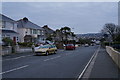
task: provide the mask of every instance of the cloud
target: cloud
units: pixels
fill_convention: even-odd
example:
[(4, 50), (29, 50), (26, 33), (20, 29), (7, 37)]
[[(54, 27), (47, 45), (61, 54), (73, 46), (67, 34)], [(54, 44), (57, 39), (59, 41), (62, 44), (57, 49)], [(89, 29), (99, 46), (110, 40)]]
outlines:
[(82, 33), (95, 32), (99, 32), (101, 28), (102, 28), (105, 23), (111, 22), (117, 24), (118, 12), (117, 2), (57, 2), (59, 3), (53, 2), (17, 2), (19, 3), (14, 2), (12, 3), (3, 3), (3, 14), (5, 14), (16, 20), (17, 20), (26, 16), (27, 17), (33, 22), (41, 26), (45, 25), (43, 24), (48, 24), (51, 28), (56, 29), (65, 26), (73, 27), (76, 34), (77, 33)]

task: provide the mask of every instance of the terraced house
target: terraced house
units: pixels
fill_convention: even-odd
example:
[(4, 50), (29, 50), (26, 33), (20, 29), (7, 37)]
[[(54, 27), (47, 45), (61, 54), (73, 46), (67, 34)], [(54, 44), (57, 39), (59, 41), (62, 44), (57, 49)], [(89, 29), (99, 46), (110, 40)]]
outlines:
[(18, 42), (19, 42), (19, 37), (18, 39), (19, 35), (17, 27), (17, 22), (14, 20), (2, 14), (0, 14), (0, 30), (2, 31), (1, 40), (4, 38), (7, 38), (5, 37), (12, 39), (15, 43)]
[(45, 40), (44, 29), (41, 27), (35, 24), (28, 20), (28, 18), (24, 17), (24, 18), (17, 21), (17, 25), (18, 29), (19, 37), (20, 42), (35, 42), (33, 43), (43, 42)]

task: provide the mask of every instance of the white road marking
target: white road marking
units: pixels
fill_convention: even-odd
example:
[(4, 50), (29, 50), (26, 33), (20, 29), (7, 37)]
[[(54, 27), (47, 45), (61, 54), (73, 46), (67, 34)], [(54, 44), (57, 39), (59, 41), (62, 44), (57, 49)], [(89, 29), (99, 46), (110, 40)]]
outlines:
[(2, 60), (0, 60), (1, 61), (6, 61), (13, 60), (26, 57), (31, 56), (33, 55), (27, 55), (25, 56), (21, 56), (13, 58)]
[(62, 56), (57, 56), (49, 59), (45, 59), (44, 61), (52, 60), (58, 58)]
[(84, 73), (87, 69), (89, 65), (93, 59), (99, 51), (100, 49), (100, 45), (97, 50), (94, 52), (93, 56), (92, 56), (87, 64), (80, 75), (79, 76), (77, 80), (80, 80), (82, 77)]
[(30, 65), (26, 65), (24, 66), (23, 66), (16, 68), (6, 71), (0, 73), (1, 74), (3, 74), (11, 72), (24, 68), (29, 66)]

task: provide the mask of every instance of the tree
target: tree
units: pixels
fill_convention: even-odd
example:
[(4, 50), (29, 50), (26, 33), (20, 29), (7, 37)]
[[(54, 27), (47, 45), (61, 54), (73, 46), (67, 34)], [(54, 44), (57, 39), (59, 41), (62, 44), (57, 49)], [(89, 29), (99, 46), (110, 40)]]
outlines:
[(71, 35), (74, 41), (74, 37), (76, 36), (73, 31), (72, 33), (71, 31)]
[(116, 34), (115, 41), (120, 42), (120, 26), (117, 26), (116, 29)]
[(61, 31), (62, 30), (56, 29), (55, 33), (56, 31), (56, 40), (59, 41), (63, 41), (63, 35)]
[(53, 40), (51, 36), (50, 36), (45, 39), (51, 41)]
[(56, 36), (56, 31), (55, 31), (50, 35), (52, 38), (52, 40), (55, 40)]
[(67, 42), (68, 35), (71, 33), (68, 33), (72, 30), (70, 28), (65, 26), (66, 27), (61, 28), (60, 31), (61, 31), (64, 36), (65, 34), (65, 39)]
[(114, 42), (115, 38), (116, 30), (116, 25), (112, 23), (108, 23), (106, 24), (105, 24), (104, 28), (102, 30), (103, 33), (106, 34), (110, 35), (110, 36)]

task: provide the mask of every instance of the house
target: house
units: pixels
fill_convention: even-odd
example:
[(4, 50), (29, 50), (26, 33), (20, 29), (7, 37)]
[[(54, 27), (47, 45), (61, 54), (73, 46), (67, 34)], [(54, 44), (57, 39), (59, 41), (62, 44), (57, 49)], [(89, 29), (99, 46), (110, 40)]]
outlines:
[(0, 29), (2, 33), (2, 35), (0, 35), (1, 39), (0, 37), (1, 41), (2, 39), (7, 37), (8, 38), (12, 39), (15, 43), (19, 41), (18, 37), (19, 35), (19, 33), (17, 31), (17, 25), (16, 21), (15, 21), (12, 19), (2, 14), (0, 14)]
[(57, 29), (56, 32), (56, 36), (55, 41), (61, 42), (63, 39), (63, 35), (59, 29)]
[(54, 34), (54, 30), (53, 30), (46, 25), (45, 25), (41, 28), (44, 28), (45, 32), (45, 37), (47, 38)]
[(17, 25), (18, 29), (19, 37), (20, 42), (32, 42), (36, 43), (41, 42), (45, 40), (44, 29), (41, 27), (35, 24), (28, 20), (28, 18), (24, 17), (24, 18), (17, 21)]

